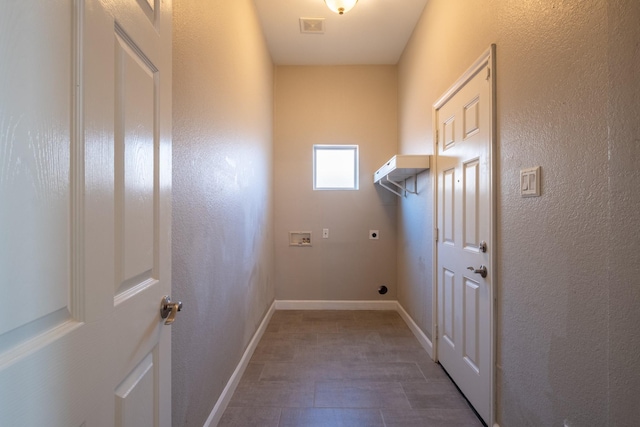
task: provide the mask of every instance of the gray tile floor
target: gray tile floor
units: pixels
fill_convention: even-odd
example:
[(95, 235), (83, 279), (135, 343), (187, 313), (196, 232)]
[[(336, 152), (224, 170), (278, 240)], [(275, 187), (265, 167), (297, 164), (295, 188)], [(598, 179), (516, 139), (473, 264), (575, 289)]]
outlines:
[(220, 427), (378, 427), (460, 427), (483, 426), (439, 365), (433, 363), (401, 317), (395, 311), (276, 311), (273, 316), (219, 424)]

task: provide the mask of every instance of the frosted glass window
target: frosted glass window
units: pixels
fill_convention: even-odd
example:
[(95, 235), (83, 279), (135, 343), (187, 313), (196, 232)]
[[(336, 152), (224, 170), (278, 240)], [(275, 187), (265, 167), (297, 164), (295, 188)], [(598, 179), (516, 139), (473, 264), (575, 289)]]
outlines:
[(313, 150), (313, 158), (314, 190), (358, 190), (358, 145), (314, 145)]

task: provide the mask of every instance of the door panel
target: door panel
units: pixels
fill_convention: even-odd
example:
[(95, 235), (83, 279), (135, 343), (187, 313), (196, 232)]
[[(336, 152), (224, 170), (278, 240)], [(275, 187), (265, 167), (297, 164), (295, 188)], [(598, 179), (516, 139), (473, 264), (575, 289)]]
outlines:
[(463, 322), (464, 326), (463, 334), (464, 340), (463, 358), (474, 371), (479, 374), (479, 369), (478, 364), (480, 359), (479, 348), (479, 329), (478, 312), (480, 301), (480, 286), (478, 282), (469, 279), (465, 277), (463, 280), (464, 288), (463, 314), (464, 318)]
[(456, 340), (455, 321), (456, 312), (455, 311), (455, 273), (445, 268), (442, 273), (442, 281), (443, 285), (442, 292), (442, 322), (443, 338), (447, 341), (447, 345), (453, 347), (454, 349)]
[(142, 361), (133, 371), (129, 373), (121, 384), (117, 386), (115, 391), (116, 413), (115, 420), (118, 427), (154, 427), (154, 404), (156, 403), (152, 397), (154, 392), (156, 380), (153, 359), (153, 354), (149, 354)]
[(447, 169), (442, 174), (442, 212), (443, 210), (442, 220), (443, 240), (445, 244), (454, 245), (455, 228), (456, 224), (455, 217), (455, 185), (456, 173), (455, 169)]
[(117, 276), (117, 290), (116, 301), (121, 302), (123, 293), (137, 287), (153, 285), (152, 273), (154, 269), (154, 261), (153, 257), (156, 240), (154, 222), (156, 179), (155, 162), (156, 144), (154, 135), (156, 103), (156, 91), (155, 76), (158, 70), (142, 53), (121, 28), (116, 28), (115, 71), (115, 150), (116, 247), (119, 253), (116, 260)]
[[(0, 37), (4, 40), (0, 70), (0, 239), (0, 282), (12, 286), (2, 286), (3, 298), (11, 303), (6, 306), (0, 324), (0, 335), (10, 334), (2, 343), (6, 349), (38, 337), (69, 319), (70, 276), (68, 266), (70, 261), (69, 230), (68, 220), (70, 213), (70, 164), (69, 126), (71, 107), (69, 77), (72, 51), (69, 44), (71, 19), (71, 1), (57, 3), (56, 7), (35, 7), (24, 2), (17, 2), (8, 10), (3, 10), (0, 20)], [(48, 40), (58, 41), (63, 46), (54, 53), (45, 51)], [(48, 24), (51, 20), (60, 22), (61, 26)], [(47, 78), (40, 78), (42, 70), (46, 70)], [(15, 25), (19, 19), (20, 29)]]
[(480, 117), (479, 98), (476, 97), (466, 104), (463, 109), (463, 124), (464, 128), (463, 133), (463, 139), (467, 139), (479, 130), (480, 124)]
[(477, 250), (479, 242), (478, 236), (479, 234), (478, 214), (479, 202), (479, 167), (477, 158), (464, 163), (463, 168), (464, 192), (463, 198), (464, 202), (462, 207), (463, 223), (463, 244), (465, 249)]
[[(486, 423), (490, 423), (492, 394), (491, 335), (491, 256), (492, 252), (491, 185), (492, 86), (487, 61), (457, 85), (437, 106), (435, 115), (438, 129), (437, 186), (437, 222), (443, 236), (437, 243), (438, 329), (438, 359)], [(474, 271), (484, 265), (489, 269), (486, 278)], [(480, 251), (481, 241), (487, 242), (488, 252)]]
[(169, 2), (124, 0), (59, 0), (43, 3), (32, 0), (5, 3), (0, 20), (0, 218), (0, 289), (9, 302), (0, 329), (0, 410), (4, 426), (98, 426), (133, 425), (166, 426), (170, 424), (170, 327), (164, 326), (159, 315), (160, 298), (170, 292), (171, 88), (171, 11)]

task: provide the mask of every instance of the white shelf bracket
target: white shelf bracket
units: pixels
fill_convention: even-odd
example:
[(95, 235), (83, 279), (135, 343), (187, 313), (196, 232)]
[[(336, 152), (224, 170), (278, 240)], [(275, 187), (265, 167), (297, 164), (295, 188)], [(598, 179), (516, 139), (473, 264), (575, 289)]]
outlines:
[[(390, 180), (387, 175), (377, 183), (387, 190), (392, 192), (400, 197), (406, 197), (406, 193), (417, 194), (417, 176), (415, 175), (413, 176), (414, 182), (414, 191), (407, 189), (406, 186), (394, 181)], [(398, 188), (404, 192), (404, 194), (399, 193), (394, 189), (383, 184), (384, 180)]]

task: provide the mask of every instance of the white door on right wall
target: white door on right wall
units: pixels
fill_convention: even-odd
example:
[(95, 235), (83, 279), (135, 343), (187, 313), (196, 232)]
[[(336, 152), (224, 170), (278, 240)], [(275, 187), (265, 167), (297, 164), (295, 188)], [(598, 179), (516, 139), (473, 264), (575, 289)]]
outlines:
[(439, 361), (484, 421), (491, 426), (492, 392), (492, 280), (491, 255), (493, 251), (491, 167), (492, 143), (492, 84), (490, 62), (488, 58), (474, 67), (436, 104), (435, 115), (437, 127), (437, 222), (438, 231), (437, 252), (437, 311), (438, 315), (437, 354)]

